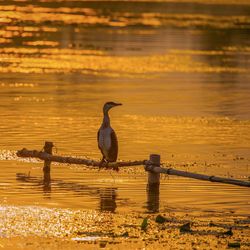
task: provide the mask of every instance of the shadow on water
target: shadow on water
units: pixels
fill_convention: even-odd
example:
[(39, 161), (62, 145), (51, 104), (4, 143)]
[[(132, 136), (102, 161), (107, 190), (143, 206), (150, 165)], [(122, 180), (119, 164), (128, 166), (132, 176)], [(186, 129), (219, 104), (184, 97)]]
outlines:
[(158, 184), (148, 184), (147, 187), (147, 205), (146, 207), (148, 212), (151, 213), (155, 213), (159, 212), (160, 201), (159, 196), (160, 198), (160, 193), (159, 189), (160, 185)]
[(34, 177), (29, 174), (21, 173), (16, 173), (16, 180), (22, 182), (31, 183), (35, 186), (41, 188), (43, 192), (45, 198), (51, 198), (52, 189), (52, 185), (58, 188), (63, 189), (63, 191), (71, 191), (76, 192), (79, 198), (79, 195), (84, 196), (94, 196), (99, 198), (99, 207), (100, 211), (108, 211), (114, 213), (117, 207), (116, 201), (117, 197), (117, 188), (110, 188), (92, 187), (73, 182), (66, 182), (61, 180), (51, 179), (50, 173), (45, 173), (44, 178)]
[(115, 212), (115, 211), (117, 207), (116, 201), (117, 195), (117, 188), (101, 188), (99, 189), (100, 201), (100, 211), (104, 211)]
[[(43, 178), (38, 177), (30, 176), (30, 174), (20, 173), (16, 173), (16, 180), (22, 182), (31, 183), (33, 187), (38, 187), (38, 189), (42, 189), (43, 195), (44, 193), (44, 198), (51, 198), (52, 188), (52, 184), (55, 188), (59, 188), (63, 190), (63, 192), (68, 191), (77, 193), (77, 197), (84, 196), (93, 196), (99, 198), (99, 208), (101, 212), (107, 211), (114, 213), (117, 207), (117, 194), (118, 188), (112, 187), (92, 187), (85, 185), (73, 182), (68, 182), (60, 180), (55, 179), (51, 179), (50, 173), (45, 173)], [(148, 213), (155, 213), (159, 212), (160, 202), (159, 194), (160, 196), (159, 188), (159, 184), (151, 184), (153, 185), (148, 185), (146, 190), (147, 196), (146, 209)], [(124, 198), (124, 203), (126, 200)]]
[(48, 198), (50, 198), (51, 188), (51, 180), (50, 173), (47, 174), (43, 176), (45, 177), (46, 175), (46, 178), (44, 178), (43, 183), (43, 191), (44, 195)]
[(51, 185), (51, 178), (50, 173), (48, 173), (44, 174), (44, 178), (41, 178), (30, 176), (30, 173), (27, 174), (23, 173), (16, 173), (16, 180), (21, 182), (30, 183), (32, 183), (34, 187), (35, 186), (40, 188), (41, 187), (45, 198), (51, 198), (51, 194), (52, 190)]
[[(111, 3), (96, 1), (43, 1), (4, 1), (0, 6), (2, 20), (9, 21), (1, 28), (0, 47), (2, 60), (0, 89), (1, 95), (0, 113), (2, 117), (0, 148), (18, 149), (21, 143), (28, 147), (34, 146), (46, 136), (62, 146), (61, 150), (67, 154), (87, 155), (91, 157), (100, 157), (96, 145), (96, 132), (99, 121), (99, 105), (108, 99), (121, 99), (127, 106), (119, 113), (114, 113), (114, 126), (119, 135), (121, 159), (139, 159), (156, 150), (167, 157), (171, 154), (176, 155), (170, 160), (176, 165), (188, 162), (197, 162), (197, 172), (204, 162), (216, 163), (219, 167), (209, 166), (210, 173), (216, 173), (217, 169), (225, 176), (228, 172), (247, 179), (249, 161), (249, 89), (249, 16), (250, 5), (208, 4), (206, 0), (202, 4), (194, 3), (177, 3), (122, 1), (116, 1)], [(118, 212), (120, 208), (120, 197), (130, 197), (122, 200), (124, 205), (130, 199), (149, 213), (159, 212), (159, 207), (169, 202), (204, 207), (215, 203), (220, 199), (231, 206), (241, 209), (246, 207), (248, 194), (238, 189), (231, 196), (229, 188), (215, 189), (202, 185), (188, 184), (189, 192), (185, 193), (185, 189), (178, 182), (170, 181), (165, 189), (161, 188), (161, 205), (159, 190), (155, 187), (146, 189), (135, 180), (126, 185), (122, 182), (114, 188), (101, 184), (97, 188), (92, 175), (79, 176), (74, 172), (67, 175), (61, 171), (62, 179), (51, 179), (50, 175), (39, 178), (23, 174), (16, 174), (16, 180), (31, 183), (27, 185), (31, 192), (28, 202), (33, 204), (36, 194), (32, 191), (32, 187), (49, 199), (48, 206), (52, 204), (68, 206), (70, 202), (77, 207), (92, 205), (102, 211)], [(1, 166), (4, 170), (1, 177), (3, 184), (3, 196), (18, 201), (11, 177), (6, 177), (7, 165), (1, 162)], [(233, 154), (242, 154), (245, 160), (232, 161)], [(248, 119), (248, 121), (242, 124), (226, 117)], [(212, 198), (206, 201), (202, 192), (208, 192)], [(17, 166), (10, 169), (14, 174), (19, 171)], [(73, 191), (73, 198), (64, 195)], [(220, 151), (220, 155), (216, 158), (211, 156)], [(18, 198), (22, 190), (18, 189)], [(227, 205), (219, 203), (218, 207)], [(173, 192), (166, 192), (172, 188)]]

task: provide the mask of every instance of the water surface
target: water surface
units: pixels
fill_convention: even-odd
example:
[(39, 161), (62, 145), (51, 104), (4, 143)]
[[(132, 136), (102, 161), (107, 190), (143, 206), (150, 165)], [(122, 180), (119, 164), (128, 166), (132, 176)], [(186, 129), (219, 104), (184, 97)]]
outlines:
[[(250, 38), (250, 6), (247, 1), (221, 1), (217, 5), (215, 1), (174, 2), (162, 1), (131, 2), (79, 1), (7, 1), (0, 2), (0, 99), (0, 132), (1, 171), (0, 178), (0, 204), (20, 206), (34, 205), (52, 208), (88, 209), (102, 211), (120, 212), (133, 211), (146, 212), (150, 210), (147, 200), (146, 187), (147, 178), (143, 168), (122, 170), (118, 173), (86, 169), (78, 166), (52, 165), (52, 184), (46, 187), (42, 178), (42, 164), (35, 161), (25, 162), (18, 160), (13, 152), (24, 147), (31, 149), (42, 149), (45, 140), (53, 141), (59, 154), (82, 156), (100, 159), (96, 141), (96, 134), (102, 119), (102, 104), (111, 100), (120, 102), (124, 105), (111, 111), (112, 124), (119, 138), (119, 158), (123, 160), (134, 160), (147, 159), (151, 153), (161, 154), (163, 163), (178, 169), (249, 180), (250, 150)], [(159, 211), (230, 211), (245, 215), (249, 210), (249, 189), (172, 177), (161, 179)], [(19, 173), (28, 174), (28, 178)]]

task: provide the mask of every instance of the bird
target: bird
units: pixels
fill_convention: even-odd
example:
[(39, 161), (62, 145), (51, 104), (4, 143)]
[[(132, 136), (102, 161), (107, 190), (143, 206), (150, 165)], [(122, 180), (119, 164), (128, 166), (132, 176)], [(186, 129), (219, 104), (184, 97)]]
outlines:
[(118, 154), (118, 142), (116, 134), (110, 124), (109, 110), (114, 107), (122, 105), (121, 103), (110, 102), (106, 102), (103, 107), (103, 121), (100, 128), (99, 129), (97, 135), (98, 148), (99, 148), (102, 154), (102, 159), (99, 166), (103, 166), (103, 163), (116, 162)]

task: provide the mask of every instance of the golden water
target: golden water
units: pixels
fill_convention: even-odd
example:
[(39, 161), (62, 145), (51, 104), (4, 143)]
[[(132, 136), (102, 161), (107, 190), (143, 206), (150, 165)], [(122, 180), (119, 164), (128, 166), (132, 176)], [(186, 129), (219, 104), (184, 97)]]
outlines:
[[(160, 153), (163, 162), (174, 168), (220, 176), (249, 180), (250, 152), (250, 7), (247, 1), (222, 1), (216, 6), (213, 1), (175, 2), (169, 1), (121, 2), (48, 1), (7, 1), (0, 2), (0, 130), (1, 134), (0, 143), (0, 204), (20, 206), (27, 205), (55, 208), (86, 209), (117, 212), (135, 211), (146, 212), (148, 207), (145, 189), (147, 178), (143, 170), (126, 169), (116, 173), (106, 171), (88, 170), (82, 167), (53, 164), (51, 188), (44, 186), (42, 179), (42, 164), (35, 161), (24, 162), (14, 156), (13, 152), (24, 147), (31, 149), (42, 149), (45, 140), (53, 141), (59, 154), (85, 156), (96, 159), (101, 157), (97, 147), (96, 134), (102, 119), (102, 105), (107, 101), (120, 101), (124, 105), (111, 111), (112, 126), (116, 130), (119, 141), (119, 158), (123, 160), (134, 160), (147, 159), (150, 153)], [(249, 209), (250, 194), (247, 188), (172, 177), (161, 179), (160, 210), (202, 211), (206, 210), (229, 211), (245, 214)], [(31, 173), (29, 181), (16, 177), (17, 173)]]

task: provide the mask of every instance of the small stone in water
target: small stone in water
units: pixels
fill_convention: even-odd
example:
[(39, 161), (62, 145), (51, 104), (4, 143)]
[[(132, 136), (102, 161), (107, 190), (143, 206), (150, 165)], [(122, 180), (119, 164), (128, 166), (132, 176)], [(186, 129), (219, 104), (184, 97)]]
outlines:
[(161, 215), (158, 215), (155, 220), (155, 222), (158, 222), (156, 223), (162, 224), (166, 222), (168, 220), (166, 218)]
[(180, 228), (180, 232), (190, 232), (191, 231), (190, 222), (189, 222), (185, 224), (183, 224)]
[(231, 248), (240, 248), (240, 243), (238, 242), (234, 242), (232, 243), (228, 243), (228, 247)]

